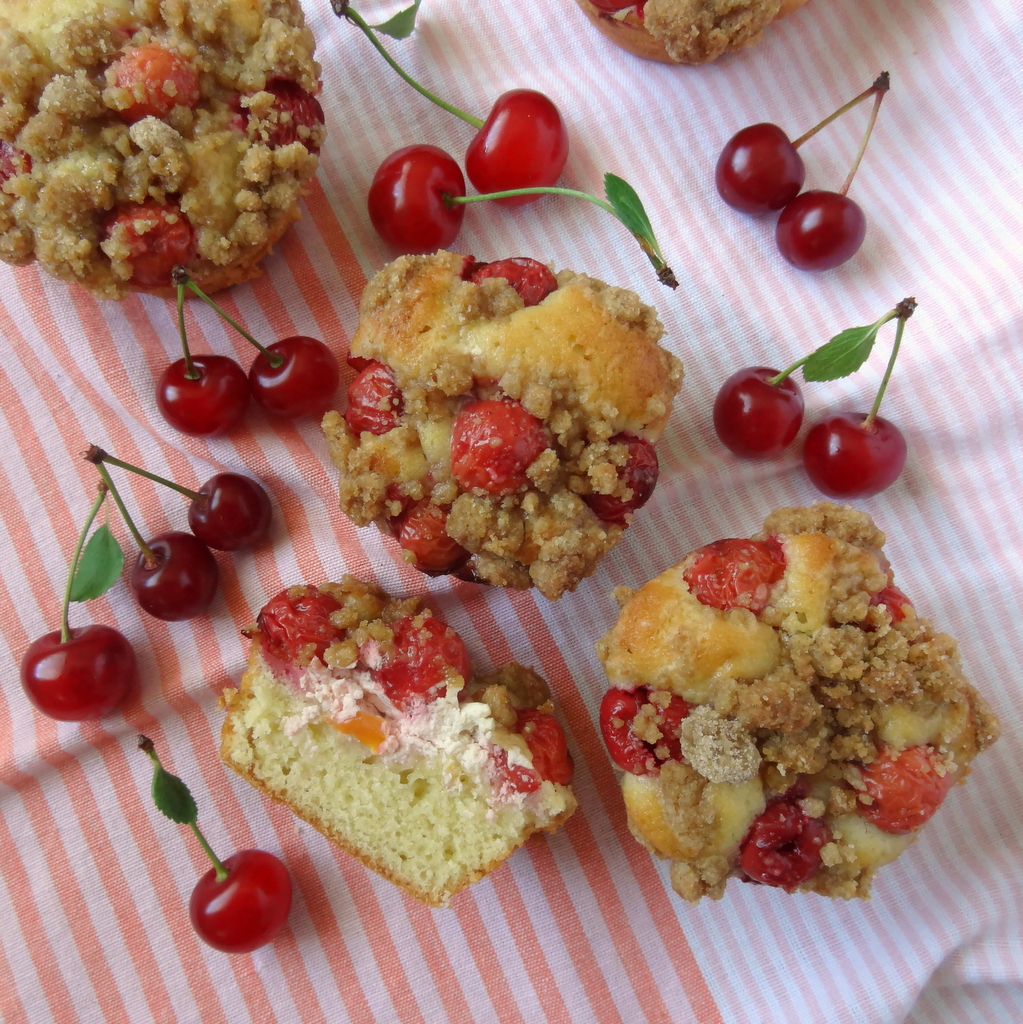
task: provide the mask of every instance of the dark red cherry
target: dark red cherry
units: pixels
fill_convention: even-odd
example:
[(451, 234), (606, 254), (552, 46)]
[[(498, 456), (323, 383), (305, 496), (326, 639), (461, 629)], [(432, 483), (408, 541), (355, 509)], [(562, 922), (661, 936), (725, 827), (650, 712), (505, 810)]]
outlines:
[(130, 586), (140, 606), (152, 616), (167, 621), (178, 621), (191, 618), (203, 613), (209, 608), (216, 594), (219, 577), (219, 568), (207, 545), (190, 533), (179, 531), (170, 531), (153, 537), (147, 544), (156, 558), (152, 565), (147, 565), (145, 553), (140, 552), (130, 579)]
[(626, 464), (617, 468), (618, 476), (632, 492), (629, 498), (597, 493), (586, 495), (583, 499), (596, 516), (605, 522), (624, 524), (628, 513), (634, 512), (643, 506), (653, 494), (659, 475), (659, 464), (653, 445), (645, 439), (626, 433), (621, 433), (610, 437), (608, 444), (624, 444), (628, 451)]
[(779, 126), (769, 123), (758, 123), (742, 129), (731, 138), (722, 150), (716, 166), (715, 181), (719, 194), (730, 206), (743, 212), (759, 214), (782, 209), (797, 196), (804, 182), (805, 170), (803, 159)]
[(737, 371), (728, 378), (719, 390), (713, 409), (713, 423), (719, 439), (731, 451), (742, 458), (765, 460), (777, 458), (795, 438), (802, 423), (804, 404), (802, 395), (791, 375), (777, 385), (769, 383), (770, 378), (776, 377), (779, 371), (764, 367), (749, 367)]
[(809, 817), (801, 808), (796, 799), (787, 796), (770, 802), (764, 812), (756, 818), (741, 845), (740, 864), (745, 874), (754, 881), (792, 891), (819, 871), (822, 864), (821, 848), (830, 841), (829, 830), (819, 819)]
[(194, 535), (210, 547), (220, 550), (232, 551), (254, 546), (268, 535), (272, 514), (270, 500), (264, 488), (258, 483), (243, 475), (226, 472), (214, 475), (199, 489), (200, 499), (192, 502), (188, 512), (189, 525)]
[[(526, 89), (515, 89), (504, 93), (496, 100), (488, 118), (467, 149), (465, 160), (466, 174), (478, 191), (484, 193), (527, 187), (550, 186), (556, 183), (566, 163), (568, 154), (568, 134), (558, 109), (545, 94)], [(522, 196), (496, 200), (505, 205), (520, 206), (533, 201), (540, 196)]]
[(396, 523), (396, 536), (401, 548), (414, 556), (413, 566), (430, 576), (444, 575), (459, 570), (469, 558), (469, 552), (449, 536), (446, 529), (448, 508), (435, 505), (427, 501), (420, 501), (405, 511)]
[(133, 648), (120, 632), (106, 625), (95, 624), (71, 629), (69, 639), (62, 643), (60, 630), (45, 634), (30, 645), (21, 661), (20, 678), (26, 694), (34, 706), (48, 717), (61, 721), (81, 721), (101, 718), (114, 710), (138, 683), (138, 670)]
[(866, 413), (843, 411), (827, 417), (815, 425), (807, 435), (803, 452), (804, 465), (811, 480), (818, 489), (832, 497), (846, 499), (866, 497), (879, 493), (895, 482), (905, 465), (907, 448), (904, 436), (894, 424), (880, 417), (875, 417), (870, 427), (865, 427)]
[(368, 211), (375, 230), (385, 242), (405, 253), (425, 253), (449, 246), (458, 235), (464, 215), (464, 204), (448, 206), (444, 200), (444, 195), (465, 196), (465, 185), (461, 170), (451, 156), (437, 147), (429, 145), (414, 145), (397, 151), (385, 159), (375, 174), (368, 193)]
[(482, 264), (470, 260), (462, 272), (463, 278), (477, 284), (488, 278), (504, 278), (516, 291), (522, 299), (525, 306), (537, 305), (558, 288), (558, 282), (551, 270), (545, 265), (529, 257), (513, 257)]
[(192, 357), (192, 363), (199, 375), (197, 379), (188, 379), (185, 359), (180, 359), (168, 366), (159, 379), (156, 391), (157, 406), (164, 419), (179, 432), (192, 436), (213, 437), (228, 433), (243, 419), (250, 397), (248, 378), (239, 364), (228, 357), (217, 355), (201, 355)]
[(265, 354), (259, 352), (249, 371), (249, 385), (253, 396), (259, 405), (273, 415), (291, 419), (302, 416), (322, 414), (331, 404), (340, 379), (340, 371), (336, 357), (325, 344), (314, 338), (303, 336), (293, 336), (268, 346), (269, 353), (283, 357), (283, 363), (275, 368)]
[(344, 417), (349, 429), (357, 436), (365, 431), (380, 436), (395, 428), (404, 410), (403, 396), (396, 383), (394, 370), (385, 364), (371, 360), (357, 373), (348, 390), (348, 404)]
[(866, 234), (866, 219), (862, 210), (852, 199), (835, 192), (811, 190), (800, 194), (783, 209), (776, 226), (776, 241), (779, 250), (786, 260), (799, 269), (819, 271), (835, 268), (850, 259), (860, 248)]

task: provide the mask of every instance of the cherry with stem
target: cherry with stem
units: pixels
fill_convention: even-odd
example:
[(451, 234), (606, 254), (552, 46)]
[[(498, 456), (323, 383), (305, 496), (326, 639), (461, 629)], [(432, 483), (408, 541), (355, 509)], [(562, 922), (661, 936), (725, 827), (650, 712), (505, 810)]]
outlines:
[(259, 544), (268, 535), (272, 514), (270, 500), (264, 488), (256, 482), (242, 475), (228, 472), (215, 474), (196, 492), (149, 471), (114, 457), (95, 444), (86, 451), (86, 459), (94, 463), (105, 462), (135, 473), (169, 488), (190, 499), (189, 524), (194, 535), (210, 547), (220, 550), (233, 551)]
[(206, 544), (190, 533), (181, 531), (167, 531), (145, 541), (136, 527), (102, 460), (93, 463), (115, 502), (140, 551), (130, 578), (130, 588), (140, 607), (149, 614), (164, 621), (178, 621), (192, 618), (207, 611), (216, 594), (219, 578), (217, 563)]
[(229, 953), (248, 953), (272, 941), (284, 926), (290, 913), (293, 891), (290, 875), (282, 862), (272, 854), (254, 849), (241, 851), (221, 861), (198, 827), (196, 803), (186, 784), (163, 767), (151, 738), (139, 735), (137, 747), (153, 761), (154, 771), (151, 791), (154, 802), (161, 813), (176, 823), (189, 826), (213, 866), (196, 884), (191, 895), (189, 909), (191, 924), (200, 938), (218, 951)]
[[(77, 540), (72, 556), (62, 602), (60, 629), (46, 634), (31, 644), (21, 660), (20, 680), (29, 700), (43, 714), (60, 721), (81, 721), (101, 718), (112, 712), (138, 684), (138, 668), (133, 648), (123, 634), (109, 626), (98, 624), (72, 628), (69, 623), (69, 606), (72, 601), (90, 599), (104, 593), (119, 575), (123, 559), (111, 555), (109, 547), (103, 552), (104, 545), (112, 543), (119, 553), (116, 543), (102, 534), (103, 528), (93, 537), (100, 536), (99, 554), (91, 559), (82, 559), (86, 538), (107, 495), (107, 486), (101, 482), (95, 499)], [(83, 585), (79, 568), (87, 568), (90, 580)]]

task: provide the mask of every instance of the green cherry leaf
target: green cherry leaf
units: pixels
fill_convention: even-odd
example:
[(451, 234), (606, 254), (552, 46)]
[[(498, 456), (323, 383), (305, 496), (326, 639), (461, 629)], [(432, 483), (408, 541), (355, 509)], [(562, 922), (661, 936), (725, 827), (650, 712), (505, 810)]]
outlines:
[(413, 32), (418, 11), (422, 0), (416, 0), (411, 6), (402, 10), (383, 23), (370, 26), (376, 31), (396, 39), (403, 39), (409, 36)]
[(119, 578), (124, 566), (124, 553), (107, 525), (103, 524), (93, 534), (84, 547), (70, 591), (70, 601), (79, 602), (93, 599), (105, 593)]
[(879, 328), (883, 320), (871, 325), (846, 329), (821, 346), (808, 356), (802, 368), (805, 381), (820, 382), (834, 380), (844, 377), (858, 370), (870, 355)]
[(640, 199), (633, 187), (620, 177), (608, 172), (604, 177), (605, 193), (607, 200), (625, 227), (636, 236), (650, 240), (654, 237), (651, 223)]
[(178, 777), (170, 773), (160, 765), (155, 767), (152, 785), (152, 797), (158, 809), (167, 817), (176, 823), (190, 825), (197, 821), (197, 806), (186, 784)]

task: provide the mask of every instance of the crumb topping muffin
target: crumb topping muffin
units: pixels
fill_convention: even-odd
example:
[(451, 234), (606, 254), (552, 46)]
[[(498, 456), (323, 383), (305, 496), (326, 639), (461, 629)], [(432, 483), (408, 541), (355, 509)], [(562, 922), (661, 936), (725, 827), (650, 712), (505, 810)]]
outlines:
[(654, 310), (632, 293), (567, 270), (556, 275), (534, 260), (519, 258), (482, 264), (467, 256), (442, 251), (432, 256), (402, 256), (375, 276), (364, 293), (350, 361), (359, 371), (349, 390), (347, 411), (327, 413), (323, 423), (331, 457), (340, 472), (340, 509), (359, 526), (375, 522), (396, 537), (406, 559), (429, 574), (455, 573), (493, 585), (536, 589), (553, 600), (595, 571), (601, 557), (620, 540), (634, 513), (652, 494), (659, 470), (653, 444), (662, 433), (683, 375), (680, 362), (658, 344), (663, 330)]
[(622, 788), (631, 831), (653, 854), (671, 859), (672, 887), (688, 901), (721, 897), (729, 877), (840, 898), (866, 897), (875, 871), (905, 850), (954, 784), (966, 778), (971, 760), (997, 739), (1000, 725), (988, 705), (962, 674), (956, 642), (919, 616), (898, 587), (882, 550), (885, 538), (867, 514), (826, 502), (810, 507), (775, 510), (754, 540), (724, 539), (695, 552), (633, 593), (621, 592), (622, 615), (596, 646), (611, 685), (600, 709), (601, 732), (616, 764), (623, 769)]
[(121, 298), (132, 289), (171, 295), (170, 268), (181, 263), (204, 290), (212, 291), (256, 275), (258, 262), (299, 214), (298, 200), (317, 167), (324, 131), (314, 41), (297, 0), (5, 0), (0, 5), (0, 259), (17, 266), (35, 261), (56, 278), (80, 282), (100, 297)]

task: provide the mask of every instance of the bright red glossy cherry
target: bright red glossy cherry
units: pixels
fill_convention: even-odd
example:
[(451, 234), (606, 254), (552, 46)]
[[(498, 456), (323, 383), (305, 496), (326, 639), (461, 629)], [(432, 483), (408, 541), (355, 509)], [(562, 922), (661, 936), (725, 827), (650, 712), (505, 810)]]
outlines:
[(895, 425), (879, 416), (874, 418), (870, 428), (864, 427), (867, 417), (864, 413), (844, 411), (829, 416), (817, 423), (807, 434), (803, 452), (803, 462), (810, 479), (819, 490), (832, 497), (846, 499), (866, 497), (882, 492), (897, 479), (905, 465), (907, 448), (904, 436)]
[(130, 587), (142, 609), (154, 617), (167, 621), (180, 621), (202, 614), (209, 608), (216, 594), (219, 577), (219, 568), (207, 545), (190, 533), (179, 531), (170, 531), (153, 537), (147, 544), (155, 556), (155, 563), (148, 566), (145, 553), (140, 552), (130, 579)]
[(745, 607), (757, 616), (768, 604), (772, 585), (781, 579), (787, 565), (782, 544), (772, 537), (762, 541), (740, 538), (718, 540), (693, 553), (691, 565), (682, 574), (693, 595), (703, 604), (726, 611), (736, 607)]
[(779, 250), (786, 260), (798, 269), (820, 271), (835, 268), (850, 259), (860, 248), (866, 234), (866, 218), (860, 206), (846, 196), (830, 191), (812, 190), (800, 194), (784, 208), (776, 226), (776, 241)]
[(731, 451), (742, 458), (766, 460), (777, 458), (795, 438), (802, 423), (804, 404), (800, 390), (790, 375), (777, 385), (769, 383), (770, 378), (776, 377), (779, 371), (764, 367), (749, 367), (737, 371), (728, 378), (718, 392), (713, 409), (713, 423), (719, 439)]
[(258, 483), (243, 475), (226, 472), (214, 475), (199, 490), (200, 499), (192, 502), (188, 512), (189, 525), (193, 534), (207, 545), (218, 550), (233, 551), (256, 545), (268, 535), (272, 516), (271, 504), (265, 489)]
[(296, 586), (281, 591), (262, 608), (257, 618), (257, 625), (264, 650), (272, 656), (287, 662), (305, 664), (314, 657), (322, 658), (327, 648), (344, 635), (344, 631), (331, 621), (331, 615), (342, 607), (331, 594), (306, 586)]
[(795, 799), (781, 798), (770, 802), (764, 812), (756, 818), (741, 845), (740, 865), (745, 874), (754, 881), (792, 891), (815, 874), (822, 865), (821, 849), (830, 839), (829, 829), (818, 819), (809, 817), (801, 808)]
[[(498, 97), (486, 121), (468, 147), (465, 159), (466, 174), (478, 191), (484, 193), (527, 187), (550, 186), (556, 183), (566, 163), (568, 154), (568, 134), (557, 107), (542, 93), (525, 89), (513, 89)], [(511, 206), (519, 206), (533, 201), (540, 196), (520, 196), (495, 201)]]
[(311, 337), (293, 336), (266, 347), (269, 354), (283, 356), (282, 364), (274, 368), (269, 357), (260, 352), (255, 359), (249, 371), (249, 383), (252, 394), (259, 405), (271, 414), (290, 419), (302, 416), (322, 414), (331, 404), (340, 379), (338, 360), (325, 344)]
[(618, 469), (618, 476), (633, 493), (628, 498), (596, 493), (586, 495), (583, 499), (598, 518), (605, 522), (625, 524), (627, 514), (634, 512), (645, 504), (653, 494), (659, 475), (659, 464), (655, 450), (649, 441), (627, 433), (613, 435), (609, 440), (609, 444), (622, 444), (628, 448), (627, 462)]
[(159, 411), (167, 422), (178, 431), (191, 436), (212, 437), (228, 433), (243, 419), (250, 399), (249, 381), (242, 367), (232, 359), (218, 355), (200, 355), (192, 357), (192, 363), (199, 376), (194, 380), (187, 377), (187, 364), (183, 358), (171, 363), (160, 377), (156, 390), (156, 400)]
[(62, 643), (60, 630), (45, 634), (30, 645), (21, 662), (20, 677), (25, 693), (36, 708), (48, 717), (61, 721), (80, 721), (100, 718), (112, 712), (138, 683), (138, 670), (133, 648), (120, 632), (106, 625), (95, 624), (71, 629), (69, 639)]
[(487, 263), (477, 263), (470, 257), (463, 268), (462, 278), (477, 284), (488, 278), (504, 278), (517, 292), (527, 307), (537, 305), (558, 288), (557, 279), (547, 266), (529, 257), (513, 257)]
[(453, 424), (451, 437), (452, 475), (465, 490), (477, 489), (493, 495), (508, 495), (528, 487), (527, 468), (551, 443), (544, 425), (524, 409), (520, 403), (509, 399), (470, 402), (462, 408)]
[(391, 623), (393, 638), (377, 673), (379, 681), (386, 694), (397, 707), (406, 711), (420, 703), (431, 703), (443, 693), (449, 680), (457, 674), (466, 682), (471, 675), (471, 663), (464, 643), (454, 630), (438, 619), (427, 615), (401, 617)]
[(444, 195), (465, 196), (465, 185), (461, 170), (451, 156), (437, 147), (429, 145), (416, 145), (403, 148), (386, 158), (375, 174), (368, 193), (368, 211), (373, 226), (383, 240), (405, 253), (425, 253), (449, 246), (458, 235), (464, 215), (464, 204), (446, 205)]
[(759, 123), (743, 128), (726, 143), (716, 165), (715, 182), (720, 196), (732, 207), (744, 212), (758, 214), (782, 209), (796, 197), (803, 185), (805, 173), (803, 160), (783, 130), (772, 123)]
[(533, 709), (517, 710), (515, 730), (525, 739), (533, 760), (533, 766), (541, 779), (564, 785), (570, 784), (573, 774), (573, 767), (564, 732), (560, 724), (552, 714)]
[(194, 238), (192, 226), (175, 202), (160, 203), (155, 200), (148, 200), (142, 204), (126, 203), (116, 208), (105, 221), (105, 237), (127, 251), (126, 261), (132, 266), (131, 284), (143, 290), (169, 288), (172, 283), (172, 271), (175, 266), (188, 264), (193, 254)]
[(229, 874), (219, 882), (215, 868), (211, 868), (198, 882), (192, 892), (189, 909), (192, 925), (202, 940), (219, 951), (229, 953), (244, 953), (253, 951), (271, 941), (286, 923), (292, 905), (292, 883), (288, 871), (277, 857), (261, 850), (243, 850), (224, 860), (223, 864)]
[(396, 534), (400, 547), (414, 556), (413, 566), (430, 576), (444, 575), (457, 571), (469, 559), (469, 552), (448, 535), (446, 530), (447, 509), (424, 500), (414, 505), (403, 513), (396, 528)]
[(379, 435), (387, 433), (398, 425), (398, 420), (404, 413), (403, 395), (397, 386), (393, 369), (385, 364), (375, 361), (369, 361), (354, 378), (348, 390), (348, 404), (344, 418), (350, 430), (357, 436), (363, 432)]
[(116, 86), (128, 90), (135, 97), (131, 105), (119, 112), (122, 119), (131, 124), (147, 116), (164, 117), (176, 106), (195, 107), (201, 95), (198, 71), (193, 64), (181, 55), (158, 44), (151, 43), (128, 50), (112, 65)]

